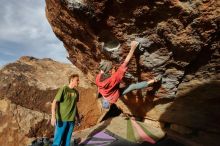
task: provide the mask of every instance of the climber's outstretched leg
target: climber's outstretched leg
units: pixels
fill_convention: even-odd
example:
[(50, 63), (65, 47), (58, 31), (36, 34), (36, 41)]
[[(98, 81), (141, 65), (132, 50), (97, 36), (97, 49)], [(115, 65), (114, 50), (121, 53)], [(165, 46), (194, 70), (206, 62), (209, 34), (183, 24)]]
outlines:
[(157, 82), (161, 81), (161, 75), (159, 75), (153, 79), (148, 81), (144, 81), (136, 83), (130, 85), (124, 89), (122, 90), (121, 95), (124, 95), (128, 93), (128, 92), (132, 92), (131, 91), (140, 89), (148, 87), (152, 85)]

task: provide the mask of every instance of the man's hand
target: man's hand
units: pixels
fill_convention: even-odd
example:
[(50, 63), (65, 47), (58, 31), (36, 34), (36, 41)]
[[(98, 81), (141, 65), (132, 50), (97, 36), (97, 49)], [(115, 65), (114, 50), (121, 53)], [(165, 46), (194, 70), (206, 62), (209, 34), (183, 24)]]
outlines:
[(137, 47), (139, 43), (136, 41), (131, 41), (131, 49), (134, 49), (134, 51)]
[(51, 119), (51, 124), (52, 126), (56, 126), (56, 119), (57, 118), (53, 117)]
[(75, 124), (76, 126), (80, 126), (80, 122), (81, 122), (79, 117), (76, 117), (75, 120)]
[(131, 48), (124, 62), (125, 64), (126, 67), (129, 62), (133, 54), (139, 43), (140, 42), (134, 41), (132, 41), (131, 44)]

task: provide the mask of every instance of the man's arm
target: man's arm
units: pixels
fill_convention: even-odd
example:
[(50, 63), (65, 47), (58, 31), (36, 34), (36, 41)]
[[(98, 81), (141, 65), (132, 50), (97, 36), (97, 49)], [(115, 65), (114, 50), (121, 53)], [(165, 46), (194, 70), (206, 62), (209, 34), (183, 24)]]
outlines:
[(128, 64), (130, 60), (133, 55), (133, 54), (139, 43), (135, 41), (132, 41), (131, 44), (131, 48), (124, 62), (125, 66), (127, 66), (127, 64)]
[(80, 121), (81, 123), (80, 118), (78, 110), (78, 107), (76, 105), (76, 118), (75, 119), (77, 126), (80, 126)]
[[(76, 113), (75, 117), (76, 115), (75, 120), (77, 125), (78, 124), (79, 127), (80, 123), (80, 118), (78, 110), (78, 107), (76, 103)], [(80, 96), (78, 90), (77, 92), (77, 104), (79, 102), (79, 98)]]
[(55, 98), (52, 103), (51, 110), (52, 117), (51, 118), (51, 125), (54, 126), (56, 125), (56, 110), (57, 102), (58, 102)]
[(79, 120), (79, 117), (80, 119), (78, 111), (78, 107), (76, 105), (76, 116)]
[(134, 41), (132, 41), (131, 44), (131, 48), (127, 56), (126, 57), (125, 61), (123, 63), (113, 75), (115, 80), (118, 82), (122, 82), (121, 81), (124, 76), (127, 69), (127, 66), (131, 58), (132, 57), (135, 50), (139, 44), (138, 42)]

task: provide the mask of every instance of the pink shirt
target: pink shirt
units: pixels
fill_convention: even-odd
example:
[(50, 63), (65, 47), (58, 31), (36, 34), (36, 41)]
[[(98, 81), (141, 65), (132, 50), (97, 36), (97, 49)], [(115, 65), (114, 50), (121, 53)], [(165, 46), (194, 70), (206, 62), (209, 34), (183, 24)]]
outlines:
[(98, 86), (98, 90), (101, 95), (111, 103), (113, 103), (117, 102), (118, 98), (120, 97), (119, 86), (119, 85), (123, 78), (127, 69), (126, 63), (122, 63), (124, 64), (121, 64), (117, 71), (111, 75), (112, 76), (108, 78), (101, 82), (100, 80), (102, 73), (99, 73), (96, 78), (96, 85)]

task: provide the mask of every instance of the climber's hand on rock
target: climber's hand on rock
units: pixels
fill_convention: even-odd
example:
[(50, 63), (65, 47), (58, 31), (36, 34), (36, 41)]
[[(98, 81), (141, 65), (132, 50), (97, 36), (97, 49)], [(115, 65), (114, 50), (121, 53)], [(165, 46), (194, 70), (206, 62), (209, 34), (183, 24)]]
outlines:
[(134, 49), (134, 51), (137, 47), (139, 43), (136, 41), (131, 41), (131, 49)]
[(52, 126), (56, 126), (56, 119), (57, 118), (53, 117), (51, 119), (51, 124)]

